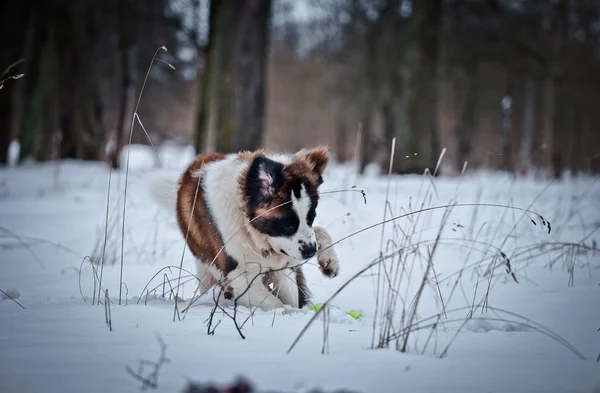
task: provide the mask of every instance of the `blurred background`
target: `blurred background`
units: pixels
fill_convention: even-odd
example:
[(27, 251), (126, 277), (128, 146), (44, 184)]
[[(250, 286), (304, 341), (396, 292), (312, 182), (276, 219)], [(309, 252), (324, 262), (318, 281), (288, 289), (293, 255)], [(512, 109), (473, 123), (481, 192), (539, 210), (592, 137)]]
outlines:
[(116, 168), (120, 151), (129, 143), (132, 121), (146, 74), (156, 53), (138, 109), (131, 143), (190, 145), (198, 152), (217, 150), (227, 152), (262, 147), (287, 152), (327, 143), (339, 162), (358, 161), (361, 172), (368, 164), (387, 172), (392, 138), (397, 137), (394, 173), (419, 173), (435, 167), (442, 149), (446, 148), (441, 174), (459, 175), (466, 161), (469, 167), (557, 177), (564, 173), (596, 173), (600, 171), (600, 0), (99, 0), (4, 0), (0, 6), (0, 163), (65, 159), (102, 160)]

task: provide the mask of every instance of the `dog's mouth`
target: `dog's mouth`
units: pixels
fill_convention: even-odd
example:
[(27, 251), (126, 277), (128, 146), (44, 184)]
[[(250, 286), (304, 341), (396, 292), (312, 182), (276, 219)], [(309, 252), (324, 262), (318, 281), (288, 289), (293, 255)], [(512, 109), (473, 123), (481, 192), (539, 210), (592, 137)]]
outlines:
[(280, 253), (285, 254), (283, 255), (290, 256), (282, 249), (280, 249)]

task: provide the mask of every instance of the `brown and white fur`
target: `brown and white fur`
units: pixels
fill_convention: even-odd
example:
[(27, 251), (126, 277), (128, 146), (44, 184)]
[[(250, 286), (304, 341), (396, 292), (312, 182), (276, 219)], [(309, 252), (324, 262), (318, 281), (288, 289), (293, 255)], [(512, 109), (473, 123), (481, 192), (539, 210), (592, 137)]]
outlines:
[[(200, 154), (181, 176), (177, 185), (176, 214), (180, 230), (196, 260), (200, 294), (204, 294), (217, 284), (224, 288), (224, 298), (237, 300), (237, 304), (253, 307), (270, 308), (301, 308), (307, 304), (310, 295), (302, 269), (303, 262), (317, 254), (318, 242), (315, 231), (330, 245), (331, 240), (324, 228), (312, 228), (319, 199), (318, 188), (329, 159), (329, 151), (325, 146), (312, 149), (303, 149), (290, 157), (258, 151), (235, 154), (208, 153)], [(322, 273), (329, 277), (335, 277), (339, 269), (337, 259), (326, 254), (319, 262)], [(152, 190), (159, 193), (165, 190)]]

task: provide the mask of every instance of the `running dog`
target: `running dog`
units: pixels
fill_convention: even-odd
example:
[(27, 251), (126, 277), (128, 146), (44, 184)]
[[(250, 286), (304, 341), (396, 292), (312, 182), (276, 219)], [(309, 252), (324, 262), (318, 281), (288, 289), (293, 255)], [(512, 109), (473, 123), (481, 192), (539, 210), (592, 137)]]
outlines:
[(328, 277), (335, 277), (339, 270), (337, 258), (331, 246), (331, 238), (323, 228), (313, 226), (319, 199), (318, 187), (323, 183), (323, 173), (329, 161), (329, 151), (327, 146), (301, 150), (290, 157), (261, 150), (227, 155), (215, 152), (199, 154), (183, 173), (177, 184), (170, 188), (164, 183), (153, 183), (153, 194), (162, 194), (162, 199), (174, 201), (178, 225), (189, 249), (195, 257), (200, 296), (216, 285), (221, 285), (224, 299), (236, 299), (237, 304), (265, 309), (282, 308), (302, 308), (308, 303), (310, 295), (302, 268), (303, 262), (316, 255), (322, 273)]

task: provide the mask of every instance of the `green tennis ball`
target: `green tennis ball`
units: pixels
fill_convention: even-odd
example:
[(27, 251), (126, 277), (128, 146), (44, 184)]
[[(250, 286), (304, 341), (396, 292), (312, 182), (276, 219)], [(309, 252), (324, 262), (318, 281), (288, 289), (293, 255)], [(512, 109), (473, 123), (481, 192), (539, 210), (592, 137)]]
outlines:
[(361, 314), (362, 313), (358, 310), (351, 310), (346, 313), (352, 317), (352, 318), (356, 320), (360, 318)]
[(319, 311), (322, 306), (321, 304), (315, 304), (309, 309), (311, 310), (315, 312), (315, 313)]

